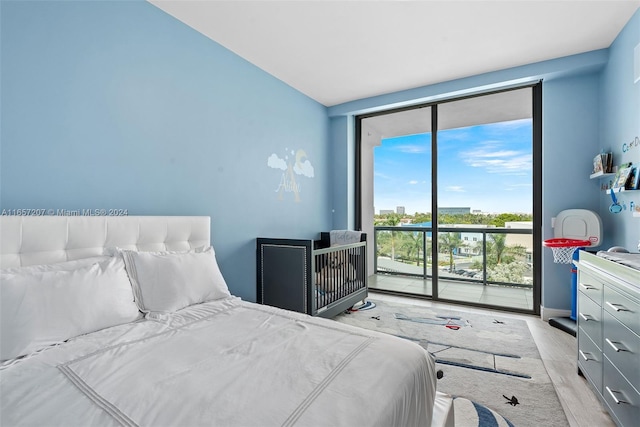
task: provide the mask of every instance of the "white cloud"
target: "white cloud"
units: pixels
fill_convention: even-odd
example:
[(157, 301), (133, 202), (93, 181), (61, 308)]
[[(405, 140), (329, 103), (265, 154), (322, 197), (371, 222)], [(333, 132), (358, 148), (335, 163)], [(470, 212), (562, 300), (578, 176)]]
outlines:
[(276, 154), (272, 154), (268, 159), (268, 166), (271, 168), (285, 170), (287, 169), (287, 165), (285, 160), (279, 158)]
[(416, 180), (412, 180), (408, 182), (408, 184), (413, 185), (415, 185), (419, 183), (420, 182)]
[(428, 152), (431, 149), (426, 144), (420, 145), (406, 144), (408, 145), (398, 145), (393, 148), (403, 153), (415, 154), (424, 153)]
[(515, 156), (520, 154), (520, 152), (513, 150), (490, 151), (485, 151), (479, 150), (475, 152), (470, 152), (468, 153), (482, 158), (493, 157), (506, 158), (510, 157)]
[(303, 175), (312, 178), (314, 177), (314, 169), (309, 160), (305, 160), (304, 162), (296, 163), (294, 167), (294, 172), (299, 175)]
[(522, 151), (502, 149), (496, 141), (485, 141), (482, 145), (476, 149), (460, 153), (470, 167), (483, 168), (488, 173), (492, 173), (510, 175), (521, 175), (528, 174), (532, 169), (532, 155)]
[(529, 190), (530, 192), (533, 186), (531, 183), (526, 183), (518, 184), (506, 183), (505, 187), (504, 188), (505, 191), (523, 191), (523, 189)]
[(445, 191), (454, 192), (465, 192), (464, 188), (461, 186), (448, 186), (444, 188), (447, 190)]

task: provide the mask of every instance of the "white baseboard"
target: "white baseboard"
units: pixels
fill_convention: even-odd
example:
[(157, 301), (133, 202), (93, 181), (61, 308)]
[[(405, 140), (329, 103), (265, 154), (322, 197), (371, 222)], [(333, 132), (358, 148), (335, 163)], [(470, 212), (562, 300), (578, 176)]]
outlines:
[(541, 310), (540, 314), (541, 318), (543, 321), (547, 321), (551, 318), (558, 317), (569, 317), (571, 314), (571, 310), (556, 309), (550, 308), (546, 308), (543, 306), (541, 306)]

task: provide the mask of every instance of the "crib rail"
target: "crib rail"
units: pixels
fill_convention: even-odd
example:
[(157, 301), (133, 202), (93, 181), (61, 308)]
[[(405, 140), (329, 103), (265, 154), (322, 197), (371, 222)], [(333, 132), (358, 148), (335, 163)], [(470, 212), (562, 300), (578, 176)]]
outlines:
[(366, 289), (366, 241), (356, 243), (314, 250), (314, 265), (315, 275), (314, 279), (315, 289), (315, 310), (320, 313), (324, 310), (330, 308), (331, 304), (362, 289)]

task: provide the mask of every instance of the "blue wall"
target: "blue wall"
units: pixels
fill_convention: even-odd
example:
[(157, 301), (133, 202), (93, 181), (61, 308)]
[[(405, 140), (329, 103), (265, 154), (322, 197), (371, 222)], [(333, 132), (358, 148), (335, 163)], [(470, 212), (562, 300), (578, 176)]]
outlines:
[[(639, 9), (611, 45), (609, 59), (602, 73), (600, 88), (600, 129), (599, 148), (613, 152), (615, 164), (631, 162), (640, 167), (640, 81), (633, 83), (634, 62), (634, 49), (640, 45), (640, 9)], [(598, 190), (598, 199), (600, 203), (600, 214), (604, 223), (606, 248), (619, 245), (635, 251), (640, 241), (640, 207), (634, 217), (630, 208), (632, 201), (634, 206), (640, 206), (640, 191), (618, 194), (619, 201), (626, 209), (618, 214), (609, 213), (608, 207), (612, 202), (611, 198)]]
[[(568, 209), (586, 209), (598, 212), (598, 189), (589, 179), (594, 155), (599, 152), (598, 145), (599, 122), (598, 115), (598, 74), (591, 73), (546, 80), (543, 84), (543, 200), (542, 204), (543, 224), (543, 239), (553, 238), (554, 232), (550, 222), (560, 211)], [(570, 275), (570, 266), (565, 264), (554, 264), (551, 249), (542, 248), (542, 303), (547, 308), (562, 309), (571, 300)]]
[[(212, 237), (220, 265), (233, 293), (249, 300), (255, 300), (255, 237), (312, 238), (331, 226), (328, 126), (327, 109), (146, 2), (24, 2), (2, 1), (1, 18), (1, 190), (0, 208), (93, 209), (127, 208), (129, 215), (208, 215), (212, 217)], [(302, 165), (307, 160), (314, 170), (313, 177), (293, 174), (300, 188), (297, 202), (293, 192), (276, 193), (284, 171), (268, 166), (268, 158), (274, 153), (283, 165)]]

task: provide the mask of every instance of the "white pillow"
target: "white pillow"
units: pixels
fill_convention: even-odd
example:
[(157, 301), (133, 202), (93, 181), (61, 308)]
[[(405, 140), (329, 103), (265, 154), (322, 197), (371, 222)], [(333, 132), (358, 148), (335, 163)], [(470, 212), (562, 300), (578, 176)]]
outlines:
[(83, 258), (51, 264), (41, 264), (25, 266), (4, 268), (0, 270), (0, 273), (8, 273), (19, 274), (33, 272), (58, 271), (64, 270), (69, 271), (101, 262), (110, 259), (110, 256), (94, 256), (96, 257)]
[[(185, 250), (169, 251), (171, 250), (159, 251), (143, 251), (147, 253), (164, 254), (178, 254), (183, 253), (204, 252), (207, 250), (212, 250), (215, 255), (215, 252), (212, 246), (203, 245), (198, 247)], [(142, 252), (137, 249), (126, 249), (118, 247), (109, 247), (104, 249), (104, 254), (108, 256), (120, 256), (123, 251)]]
[(1, 277), (0, 320), (0, 360), (5, 360), (28, 354), (50, 345), (62, 342), (76, 336), (136, 320), (139, 316), (123, 260), (118, 257), (72, 270), (29, 271), (14, 273), (2, 273)]
[(212, 248), (208, 247), (204, 252), (168, 253), (140, 252), (124, 250), (122, 252), (138, 306), (142, 312), (158, 312), (163, 313), (172, 312), (197, 303), (224, 298), (231, 296), (224, 278), (221, 273)]

